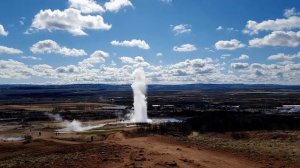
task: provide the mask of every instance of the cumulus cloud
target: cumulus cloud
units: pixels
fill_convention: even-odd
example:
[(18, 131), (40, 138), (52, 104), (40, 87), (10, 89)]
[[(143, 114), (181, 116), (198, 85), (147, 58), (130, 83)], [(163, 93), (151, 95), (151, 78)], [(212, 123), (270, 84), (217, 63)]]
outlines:
[(18, 49), (8, 47), (4, 46), (0, 46), (0, 54), (20, 54), (24, 52)]
[(59, 54), (67, 56), (71, 56), (75, 57), (87, 55), (87, 53), (82, 49), (69, 48), (62, 46), (61, 46), (57, 43), (55, 41), (51, 40), (47, 39), (49, 40), (46, 40), (40, 41), (34, 44), (33, 45), (30, 49), (32, 53), (37, 54), (43, 54), (47, 53), (48, 54), (52, 53)]
[(69, 4), (70, 8), (78, 9), (79, 10), (83, 13), (87, 14), (92, 13), (101, 13), (105, 11), (104, 9), (101, 5), (97, 4), (98, 3), (94, 0), (69, 0)]
[(241, 43), (240, 41), (236, 39), (234, 39), (227, 41), (221, 40), (215, 43), (215, 48), (218, 50), (236, 50), (236, 49), (245, 47), (245, 44)]
[(144, 60), (145, 59), (141, 56), (137, 56), (133, 58), (132, 57), (122, 56), (124, 57), (120, 57), (121, 62), (125, 64), (130, 64), (135, 66), (136, 67), (145, 67), (150, 66), (150, 64)]
[(33, 74), (33, 70), (31, 69), (25, 64), (21, 62), (16, 61), (11, 59), (7, 60), (0, 60), (0, 78), (11, 79), (24, 79), (28, 78)]
[(172, 76), (178, 77), (182, 77), (178, 79), (180, 79), (185, 80), (183, 79), (187, 77), (191, 78), (194, 78), (199, 75), (202, 76), (206, 74), (216, 73), (217, 71), (216, 67), (212, 64), (210, 64), (214, 61), (210, 58), (206, 58), (204, 59), (191, 59), (193, 60), (188, 59), (184, 61), (171, 65), (167, 66), (163, 72), (162, 70), (162, 72)]
[(107, 11), (113, 12), (117, 12), (121, 9), (127, 7), (133, 7), (133, 5), (130, 0), (110, 0), (110, 1), (105, 3), (104, 6)]
[(80, 70), (80, 68), (74, 65), (69, 65), (67, 66), (62, 66), (55, 69), (56, 72), (59, 73), (78, 73)]
[(100, 63), (105, 62), (105, 60), (108, 56), (109, 58), (109, 53), (99, 50), (98, 50), (96, 51), (92, 54), (91, 54), (89, 58), (82, 60), (84, 61), (79, 62), (79, 65), (83, 67), (93, 67), (95, 63), (96, 64)]
[(282, 61), (288, 61), (292, 60), (296, 58), (300, 58), (300, 52), (296, 53), (298, 54), (292, 54), (292, 55), (281, 53), (277, 53), (279, 54), (272, 55), (268, 57), (268, 60), (272, 60), (277, 61), (277, 60)]
[(195, 45), (191, 44), (183, 44), (179, 46), (174, 46), (173, 49), (173, 51), (178, 52), (190, 52), (198, 50), (197, 49), (197, 47)]
[(291, 17), (281, 19), (271, 20), (261, 21), (263, 22), (257, 23), (256, 21), (250, 20), (247, 23), (243, 32), (247, 34), (257, 34), (262, 31), (283, 31), (295, 29), (299, 29), (300, 27), (300, 17), (296, 16), (289, 16)]
[(295, 71), (299, 71), (300, 69), (300, 63), (296, 64), (287, 64), (286, 67), (287, 70)]
[(296, 32), (290, 31), (286, 32), (284, 31), (273, 31), (272, 33), (267, 35), (262, 38), (255, 38), (249, 41), (249, 45), (252, 47), (262, 47), (266, 46), (281, 47), (296, 47), (300, 45), (300, 31)]
[(48, 79), (53, 78), (57, 78), (57, 74), (54, 72), (56, 72), (54, 68), (53, 70), (53, 67), (49, 65), (45, 64), (38, 64), (36, 65), (31, 66), (33, 67), (28, 67), (31, 69), (33, 77), (34, 76), (43, 77)]
[(150, 47), (148, 43), (143, 40), (137, 39), (133, 39), (129, 41), (128, 40), (122, 41), (115, 41), (117, 40), (111, 41), (111, 45), (116, 46), (132, 47), (136, 47), (147, 50), (148, 49), (150, 49)]
[(242, 63), (238, 62), (240, 63), (233, 63), (229, 64), (231, 65), (231, 68), (238, 70), (246, 69), (250, 66), (249, 65), (248, 63)]
[(173, 68), (178, 69), (188, 67), (203, 67), (209, 63), (211, 63), (213, 60), (211, 58), (207, 58), (205, 59), (191, 59), (193, 60), (188, 59), (182, 62), (177, 63), (171, 66)]
[(0, 24), (0, 36), (6, 36), (10, 33), (7, 31), (5, 31), (4, 26)]
[(177, 35), (186, 33), (190, 33), (192, 31), (191, 29), (191, 25), (185, 24), (178, 24), (180, 25), (172, 26), (172, 30), (176, 36)]
[(105, 24), (103, 17), (99, 15), (82, 15), (81, 11), (78, 10), (73, 8), (69, 8), (62, 11), (60, 10), (52, 10), (50, 9), (42, 10), (37, 14), (35, 16), (32, 23), (31, 28), (26, 32), (29, 33), (35, 30), (49, 30), (47, 31), (61, 30), (66, 31), (70, 33), (75, 36), (86, 35), (88, 34), (84, 31), (87, 29), (104, 30), (109, 30), (112, 26), (106, 23)]
[(296, 9), (295, 8), (291, 8), (289, 9), (285, 9), (284, 12), (284, 16), (288, 18), (288, 17), (300, 15), (300, 12), (296, 12)]
[[(53, 67), (47, 64), (27, 65), (21, 62), (13, 60), (0, 60), (0, 79), (10, 79), (17, 82), (28, 78), (43, 79), (61, 84), (80, 83), (114, 83), (128, 84), (133, 80), (131, 74), (137, 66), (142, 66), (145, 70), (149, 83), (177, 84), (182, 83), (266, 83), (289, 84), (299, 84), (299, 76), (300, 64), (291, 63), (283, 65), (277, 64), (268, 64), (254, 63), (250, 64), (238, 62), (229, 64), (232, 70), (228, 69), (227, 73), (222, 69), (228, 64), (219, 62), (210, 58), (200, 59), (189, 59), (172, 64), (160, 65), (156, 66), (149, 63), (141, 56), (133, 57), (121, 57), (120, 59), (124, 65), (118, 66), (111, 65), (110, 63), (106, 65), (104, 64), (99, 67), (92, 66), (96, 63), (104, 62), (109, 53), (99, 51), (91, 55), (91, 59), (84, 59), (80, 65), (68, 65), (57, 67)], [(6, 80), (1, 80), (2, 83)]]

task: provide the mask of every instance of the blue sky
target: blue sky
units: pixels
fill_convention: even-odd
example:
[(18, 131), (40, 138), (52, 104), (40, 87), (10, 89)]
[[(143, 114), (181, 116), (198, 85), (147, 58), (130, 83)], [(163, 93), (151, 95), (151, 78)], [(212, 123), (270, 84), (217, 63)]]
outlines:
[(26, 83), (41, 84), (56, 83), (60, 84), (79, 83), (131, 83), (134, 69), (142, 67), (146, 72), (148, 83), (176, 84), (187, 83), (241, 83), (300, 84), (300, 3), (294, 0), (238, 0), (96, 0), (2, 0), (0, 4), (0, 83)]

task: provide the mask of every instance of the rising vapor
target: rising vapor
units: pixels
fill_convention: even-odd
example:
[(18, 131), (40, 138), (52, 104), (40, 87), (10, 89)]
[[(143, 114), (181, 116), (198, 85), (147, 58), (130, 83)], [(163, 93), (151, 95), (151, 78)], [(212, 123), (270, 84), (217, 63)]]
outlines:
[(147, 90), (146, 79), (144, 71), (142, 68), (137, 68), (133, 73), (135, 79), (132, 85), (131, 86), (133, 91), (134, 97), (134, 110), (132, 114), (131, 115), (131, 119), (130, 117), (131, 122), (136, 122), (141, 123), (152, 122), (150, 121), (152, 120), (148, 119), (147, 112), (146, 90)]

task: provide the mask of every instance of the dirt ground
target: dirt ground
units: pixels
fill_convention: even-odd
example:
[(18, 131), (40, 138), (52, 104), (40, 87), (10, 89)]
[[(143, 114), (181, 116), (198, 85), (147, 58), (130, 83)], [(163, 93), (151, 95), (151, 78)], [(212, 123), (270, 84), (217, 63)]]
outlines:
[(24, 144), (20, 142), (2, 142), (0, 145), (0, 167), (43, 167), (47, 168), (84, 167), (126, 167), (130, 168), (147, 167), (181, 167), (226, 168), (279, 167), (300, 167), (296, 165), (286, 165), (278, 161), (269, 162), (257, 157), (257, 159), (249, 158), (245, 155), (238, 155), (228, 152), (205, 149), (195, 145), (190, 145), (174, 139), (170, 137), (156, 135), (140, 137), (126, 137), (122, 131), (111, 134), (103, 141), (81, 142), (62, 140), (52, 138), (52, 133), (44, 131), (39, 138), (37, 132), (33, 132), (34, 138), (33, 143)]

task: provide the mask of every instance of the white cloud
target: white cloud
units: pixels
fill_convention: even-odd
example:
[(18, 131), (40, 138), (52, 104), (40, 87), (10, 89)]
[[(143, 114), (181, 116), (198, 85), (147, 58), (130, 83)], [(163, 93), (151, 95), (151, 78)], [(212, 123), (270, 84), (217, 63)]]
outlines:
[(127, 64), (132, 64), (136, 63), (134, 59), (134, 58), (129, 57), (125, 56), (118, 58), (120, 59), (122, 63)]
[(215, 29), (219, 31), (223, 29), (223, 27), (221, 26), (219, 26)]
[(258, 23), (255, 21), (249, 20), (247, 23), (245, 28), (243, 32), (249, 34), (257, 34), (261, 31), (279, 31), (286, 30), (299, 29), (300, 27), (300, 17), (296, 16), (292, 16), (288, 18), (287, 18), (272, 20), (267, 20), (260, 23)]
[(292, 60), (296, 58), (300, 58), (300, 52), (296, 53), (298, 54), (292, 54), (292, 55), (281, 53), (277, 53), (279, 54), (272, 55), (268, 57), (268, 60), (272, 60), (277, 61), (277, 60), (284, 61), (288, 61)]
[(25, 17), (21, 17), (19, 21), (19, 24), (23, 26), (25, 23), (26, 18)]
[(236, 49), (245, 47), (245, 45), (238, 40), (237, 39), (233, 39), (228, 41), (221, 40), (215, 43), (215, 46), (217, 50), (234, 50)]
[(296, 64), (288, 64), (286, 65), (286, 69), (293, 71), (299, 71), (300, 69), (300, 63)]
[(239, 30), (235, 28), (231, 27), (228, 27), (226, 30), (229, 32), (238, 32)]
[(300, 12), (296, 12), (296, 9), (295, 8), (291, 8), (289, 9), (285, 9), (284, 14), (284, 16), (288, 18), (288, 17), (300, 15)]
[(171, 4), (172, 2), (172, 0), (159, 0), (162, 2), (167, 4)]
[(177, 63), (171, 66), (172, 68), (179, 69), (186, 67), (203, 67), (207, 65), (207, 64), (212, 62), (214, 61), (210, 58), (205, 58), (207, 59), (191, 59), (193, 60), (188, 59), (182, 62)]
[(92, 54), (91, 54), (89, 58), (82, 60), (84, 61), (79, 62), (79, 65), (83, 67), (93, 67), (94, 64), (97, 64), (105, 62), (105, 60), (108, 56), (109, 58), (109, 53), (103, 52), (105, 51), (98, 50), (96, 51)]
[(43, 60), (41, 58), (33, 56), (21, 56), (22, 59), (26, 59), (37, 60)]
[(185, 33), (189, 33), (193, 30), (191, 30), (191, 25), (185, 24), (178, 24), (180, 25), (172, 26), (172, 30), (175, 34), (176, 35), (182, 34)]
[(141, 56), (137, 56), (133, 58), (131, 57), (124, 56), (119, 58), (119, 59), (123, 62), (121, 63), (133, 65), (135, 67), (146, 67), (150, 66), (150, 64), (144, 60), (145, 59)]
[(133, 6), (130, 0), (110, 0), (110, 1), (105, 3), (104, 6), (107, 11), (113, 12), (117, 12), (121, 9), (127, 7), (133, 7)]
[(283, 31), (275, 31), (270, 34), (265, 36), (262, 38), (255, 38), (249, 41), (249, 45), (252, 47), (262, 47), (266, 46), (281, 47), (296, 47), (300, 45), (300, 31), (296, 32), (290, 31), (287, 32)]
[(5, 31), (4, 26), (0, 24), (0, 36), (3, 35), (1, 36), (6, 36), (10, 33), (7, 31)]
[(103, 7), (101, 5), (97, 4), (98, 3), (94, 0), (69, 0), (69, 4), (70, 8), (72, 8), (80, 10), (81, 12), (86, 14), (91, 13), (101, 13), (105, 11)]
[(231, 68), (238, 70), (246, 69), (250, 66), (249, 65), (248, 63), (232, 63), (230, 64)]
[(159, 52), (157, 53), (156, 54), (157, 57), (162, 57), (164, 55), (160, 52)]
[(25, 79), (30, 77), (30, 76), (35, 72), (31, 69), (25, 64), (21, 62), (16, 61), (11, 59), (7, 60), (0, 60), (0, 78), (11, 79)]
[(174, 46), (173, 49), (173, 51), (178, 52), (190, 52), (198, 50), (197, 49), (197, 47), (192, 44), (183, 44), (179, 46)]
[(111, 28), (111, 25), (105, 23), (102, 16), (98, 15), (92, 16), (94, 15), (82, 15), (80, 11), (76, 9), (70, 8), (62, 11), (60, 10), (53, 10), (49, 9), (45, 10), (41, 10), (38, 14), (36, 14), (33, 20), (31, 27), (26, 33), (30, 33), (35, 30), (47, 30), (51, 32), (51, 31), (56, 30), (63, 30), (68, 32), (75, 36), (84, 35), (88, 35), (85, 31), (85, 29), (108, 30)]
[(79, 69), (81, 68), (74, 65), (67, 65), (69, 66), (64, 66), (56, 68), (55, 71), (60, 74), (61, 73), (76, 73), (80, 72), (81, 69)]
[(210, 47), (205, 47), (204, 49), (209, 52), (216, 52), (214, 50), (209, 48)]
[(228, 27), (226, 28), (227, 27), (218, 26), (216, 29), (217, 31), (226, 30), (229, 32), (238, 32), (239, 30), (232, 27)]
[(249, 56), (244, 54), (243, 54), (236, 60), (248, 60), (249, 58)]
[[(108, 57), (108, 53), (97, 51), (87, 59), (83, 60), (79, 66), (73, 65), (67, 65), (54, 68), (46, 64), (29, 65), (13, 60), (0, 60), (0, 79), (9, 79), (17, 83), (25, 82), (31, 80), (30, 78), (34, 78), (36, 80), (49, 81), (58, 84), (85, 83), (103, 83), (126, 84), (131, 83), (133, 79), (131, 75), (135, 68), (142, 66), (146, 73), (149, 83), (175, 84), (194, 83), (255, 83), (288, 84), (299, 84), (300, 64), (291, 62), (287, 64), (267, 64), (255, 63), (249, 64), (240, 62), (229, 64), (226, 72), (223, 68), (228, 64), (219, 62), (210, 58), (200, 59), (189, 59), (173, 64), (160, 65), (154, 66), (145, 61), (143, 57), (121, 57), (120, 59), (125, 64), (120, 67), (113, 64), (103, 64), (99, 67), (94, 67), (95, 64), (104, 62), (106, 57)], [(5, 83), (6, 80), (1, 80), (1, 83)]]
[(24, 52), (18, 49), (8, 47), (4, 46), (0, 46), (0, 54), (20, 54)]
[(223, 59), (225, 59), (231, 56), (231, 54), (222, 54), (220, 58)]
[(35, 54), (41, 53), (42, 54), (46, 53), (48, 54), (52, 53), (59, 54), (67, 56), (71, 56), (75, 57), (87, 55), (87, 53), (82, 49), (66, 48), (68, 47), (61, 46), (54, 41), (49, 39), (47, 40), (40, 41), (34, 44), (33, 45), (30, 49), (32, 53), (33, 52)]
[(126, 40), (124, 41), (117, 41), (115, 40), (111, 42), (111, 45), (116, 46), (132, 47), (137, 47), (143, 49), (150, 49), (150, 46), (143, 40), (136, 39), (132, 39), (131, 41)]
[(195, 78), (199, 75), (203, 77), (203, 75), (208, 74), (216, 73), (217, 71), (216, 67), (212, 64), (210, 64), (214, 61), (210, 58), (206, 58), (204, 59), (191, 59), (193, 60), (188, 59), (184, 61), (171, 65), (167, 66), (162, 73), (164, 73), (168, 75), (168, 76), (172, 76), (177, 78), (181, 78), (183, 80), (187, 80), (184, 78)]

